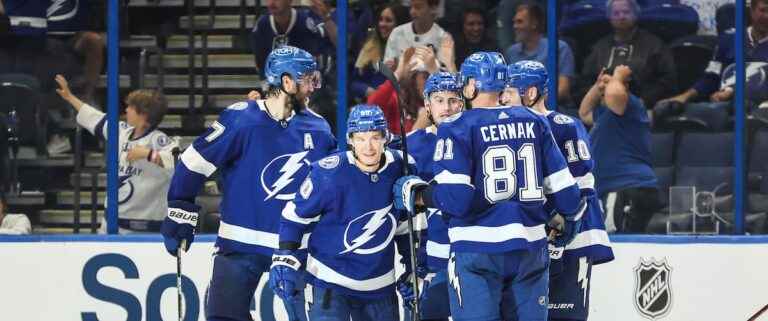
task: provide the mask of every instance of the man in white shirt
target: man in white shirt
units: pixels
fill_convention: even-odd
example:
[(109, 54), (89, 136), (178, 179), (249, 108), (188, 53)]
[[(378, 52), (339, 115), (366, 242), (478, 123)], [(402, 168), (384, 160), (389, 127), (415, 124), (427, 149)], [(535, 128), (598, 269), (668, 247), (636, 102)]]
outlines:
[(15, 235), (31, 234), (31, 225), (30, 221), (26, 215), (22, 214), (6, 214), (6, 204), (4, 196), (0, 196), (0, 234)]
[(394, 62), (405, 50), (411, 47), (432, 47), (441, 63), (446, 64), (452, 64), (452, 57), (451, 61), (447, 61), (447, 55), (453, 56), (453, 41), (449, 33), (448, 33), (435, 23), (440, 0), (411, 0), (410, 14), (413, 21), (398, 26), (392, 31), (386, 45), (384, 57), (384, 61), (390, 63)]

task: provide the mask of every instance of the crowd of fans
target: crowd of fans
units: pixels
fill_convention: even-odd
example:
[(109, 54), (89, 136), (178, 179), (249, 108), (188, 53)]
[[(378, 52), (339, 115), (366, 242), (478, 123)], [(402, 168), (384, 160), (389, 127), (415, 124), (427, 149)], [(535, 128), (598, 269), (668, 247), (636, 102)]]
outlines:
[[(265, 0), (265, 9), (253, 24), (250, 36), (251, 51), (258, 73), (262, 75), (267, 54), (279, 45), (292, 45), (306, 50), (317, 57), (324, 71), (322, 88), (312, 98), (311, 106), (328, 119), (335, 129), (336, 67), (348, 68), (350, 103), (365, 102), (381, 106), (392, 132), (399, 135), (431, 125), (421, 95), (426, 77), (438, 71), (455, 72), (465, 58), (475, 51), (500, 51), (509, 63), (524, 60), (536, 60), (546, 64), (548, 56), (546, 0), (408, 0), (389, 2), (378, 0), (352, 1), (347, 19), (348, 66), (336, 66), (337, 37), (335, 1), (309, 0), (307, 6), (292, 6), (292, 0)], [(732, 128), (734, 88), (733, 11), (727, 11), (733, 0), (683, 0), (677, 1), (631, 0), (558, 0), (559, 20), (557, 100), (559, 110), (581, 118), (588, 125), (598, 125), (608, 119), (594, 114), (595, 105), (605, 104), (618, 118), (615, 125), (625, 121), (639, 122), (648, 129), (664, 124), (666, 120), (681, 116), (699, 120), (708, 130), (723, 131)], [(78, 1), (89, 6), (74, 16), (60, 17), (56, 13), (68, 5), (44, 0), (29, 1), (0, 0), (0, 76), (19, 73), (33, 75), (39, 80), (41, 93), (54, 95), (54, 74), (66, 74), (73, 89), (87, 104), (96, 102), (95, 90), (104, 60), (104, 10), (102, 1)], [(766, 99), (765, 76), (768, 56), (768, 0), (750, 0), (745, 54), (748, 65), (747, 107), (750, 113), (758, 114)], [(699, 80), (689, 88), (679, 86), (679, 66), (687, 61), (675, 61), (670, 44), (681, 38), (695, 35), (718, 39), (710, 64), (700, 67)], [(635, 204), (651, 204), (646, 188), (655, 184), (649, 160), (640, 160), (648, 165), (647, 176), (616, 187), (620, 199), (628, 199)], [(681, 35), (674, 19), (675, 9), (698, 17), (693, 32)], [(616, 222), (640, 232), (655, 208), (649, 207), (638, 222)], [(626, 142), (611, 139), (604, 145), (593, 142), (595, 149), (607, 148), (613, 150), (633, 143), (631, 134)], [(608, 93), (616, 89), (625, 100), (621, 111), (612, 109)], [(398, 97), (394, 85), (383, 76), (379, 68), (391, 68), (403, 93)], [(59, 99), (49, 99), (51, 110), (67, 110)], [(401, 105), (406, 112), (405, 128), (400, 128), (399, 109)], [(54, 154), (67, 148), (54, 145), (47, 153)], [(612, 170), (596, 168), (597, 176)], [(55, 123), (49, 131), (56, 133)], [(55, 134), (50, 141), (58, 143)]]

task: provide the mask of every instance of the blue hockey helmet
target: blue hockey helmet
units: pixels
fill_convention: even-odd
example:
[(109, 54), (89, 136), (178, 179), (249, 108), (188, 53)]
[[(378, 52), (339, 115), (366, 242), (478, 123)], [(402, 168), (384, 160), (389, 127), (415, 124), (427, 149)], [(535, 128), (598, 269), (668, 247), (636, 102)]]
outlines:
[(540, 96), (546, 95), (548, 90), (548, 75), (545, 66), (541, 63), (537, 61), (527, 60), (523, 60), (507, 66), (507, 77), (506, 86), (517, 89), (518, 93), (522, 96), (524, 95), (528, 88), (535, 87), (538, 91)]
[(382, 110), (377, 105), (359, 104), (353, 107), (349, 114), (347, 131), (348, 137), (357, 132), (378, 131), (383, 131), (387, 137), (388, 136), (387, 121)]
[(429, 76), (425, 83), (423, 92), (424, 100), (429, 99), (429, 97), (432, 93), (442, 91), (461, 93), (462, 89), (462, 86), (456, 75), (448, 72), (438, 72)]
[(506, 68), (504, 57), (499, 52), (476, 52), (465, 59), (460, 68), (460, 78), (463, 85), (467, 85), (469, 79), (475, 79), (475, 87), (480, 92), (500, 92), (505, 88)]
[(303, 77), (308, 76), (312, 76), (313, 85), (317, 88), (319, 88), (320, 75), (317, 69), (317, 63), (312, 55), (308, 52), (299, 48), (291, 46), (281, 46), (269, 52), (265, 65), (265, 73), (268, 83), (273, 86), (280, 87), (282, 83), (282, 75), (287, 74), (291, 76), (294, 81), (300, 82)]

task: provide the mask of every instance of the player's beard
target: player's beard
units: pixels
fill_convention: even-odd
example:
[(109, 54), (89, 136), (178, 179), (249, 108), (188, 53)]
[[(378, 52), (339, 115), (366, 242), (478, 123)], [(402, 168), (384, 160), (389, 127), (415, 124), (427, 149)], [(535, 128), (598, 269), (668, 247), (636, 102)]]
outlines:
[(298, 113), (308, 106), (305, 106), (305, 101), (307, 101), (307, 99), (300, 99), (298, 94), (289, 94), (289, 103), (288, 101), (290, 108), (295, 112), (293, 113)]

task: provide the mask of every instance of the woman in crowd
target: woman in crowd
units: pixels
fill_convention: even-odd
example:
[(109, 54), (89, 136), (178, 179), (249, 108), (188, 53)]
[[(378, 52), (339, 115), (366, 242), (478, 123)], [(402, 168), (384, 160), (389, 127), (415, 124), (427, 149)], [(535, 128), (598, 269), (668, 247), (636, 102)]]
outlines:
[(384, 5), (378, 15), (378, 21), (376, 27), (371, 31), (356, 60), (354, 66), (354, 70), (351, 79), (351, 91), (353, 99), (364, 100), (374, 92), (376, 88), (384, 82), (385, 78), (373, 66), (382, 59), (387, 40), (390, 34), (395, 27), (401, 24), (408, 22), (410, 18), (407, 8), (397, 3)]

